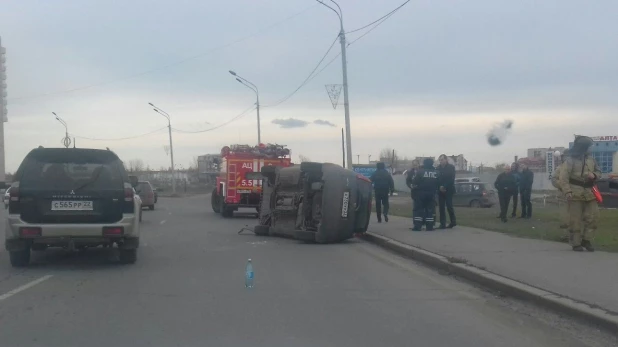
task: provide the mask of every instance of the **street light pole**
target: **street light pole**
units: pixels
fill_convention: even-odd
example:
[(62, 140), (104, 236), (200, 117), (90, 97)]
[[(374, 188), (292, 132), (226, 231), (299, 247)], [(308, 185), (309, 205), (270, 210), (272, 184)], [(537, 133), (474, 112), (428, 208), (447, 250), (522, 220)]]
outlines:
[(245, 86), (250, 89), (253, 90), (256, 95), (256, 100), (257, 120), (258, 142), (258, 144), (261, 144), (261, 137), (260, 114), (259, 90), (257, 86), (251, 82), (235, 73), (234, 71), (230, 70), (229, 69), (229, 73), (234, 76), (235, 76), (237, 81)]
[(54, 112), (51, 113), (55, 116), (55, 117), (65, 128), (65, 137), (63, 140), (63, 145), (67, 148), (69, 148), (70, 144), (70, 139), (68, 133), (68, 127), (66, 122)]
[(174, 162), (174, 156), (172, 136), (172, 132), (170, 115), (166, 112), (156, 106), (152, 103), (149, 103), (150, 106), (152, 106), (154, 111), (160, 114), (165, 117), (168, 121), (168, 131), (169, 137), (170, 153), (171, 163), (172, 185), (172, 193), (175, 194), (176, 192), (176, 182)]
[(348, 88), (347, 65), (347, 59), (346, 42), (344, 26), (343, 27), (342, 11), (339, 5), (333, 0), (329, 0), (336, 5), (339, 10), (339, 12), (332, 7), (324, 3), (323, 0), (316, 0), (316, 1), (334, 11), (340, 19), (340, 33), (339, 35), (341, 47), (342, 65), (343, 81), (344, 103), (345, 116), (346, 138), (347, 155), (348, 169), (351, 169), (352, 161), (352, 144), (351, 135), (350, 114), (349, 107)]

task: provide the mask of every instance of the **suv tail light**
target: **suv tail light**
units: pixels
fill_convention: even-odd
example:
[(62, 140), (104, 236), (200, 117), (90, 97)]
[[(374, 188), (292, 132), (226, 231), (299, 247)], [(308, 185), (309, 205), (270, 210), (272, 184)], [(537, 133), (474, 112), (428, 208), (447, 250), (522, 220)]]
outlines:
[(488, 193), (485, 189), (482, 193), (482, 196), (487, 196)]
[(19, 184), (17, 183), (10, 187), (8, 204), (9, 210), (8, 209), (9, 214), (15, 214), (20, 213), (19, 205), (20, 203), (20, 197)]
[(18, 202), (19, 200), (19, 188), (17, 187), (11, 187), (10, 192), (9, 190), (10, 201)]
[(133, 188), (129, 183), (125, 183), (124, 190), (123, 212), (124, 213), (134, 213), (135, 211), (134, 200), (135, 192)]
[(124, 192), (125, 198), (125, 202), (133, 202), (134, 196), (134, 192), (133, 188), (129, 188), (125, 187)]

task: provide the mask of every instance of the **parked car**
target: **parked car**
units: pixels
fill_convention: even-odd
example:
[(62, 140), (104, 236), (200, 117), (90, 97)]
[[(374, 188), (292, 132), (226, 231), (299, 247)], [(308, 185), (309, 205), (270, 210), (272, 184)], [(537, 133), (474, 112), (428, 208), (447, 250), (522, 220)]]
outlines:
[(453, 197), (453, 205), (455, 206), (482, 207), (490, 207), (496, 204), (496, 192), (492, 189), (488, 189), (491, 185), (481, 182), (464, 182), (466, 183), (457, 182), (455, 184), (456, 192)]
[(140, 200), (136, 198), (123, 164), (114, 152), (107, 150), (76, 148), (46, 148), (40, 147), (28, 153), (15, 174), (11, 188), (5, 233), (5, 247), (9, 254), (12, 266), (25, 266), (30, 262), (31, 251), (43, 251), (49, 247), (61, 247), (71, 250), (102, 246), (112, 247), (115, 243), (119, 250), (120, 263), (134, 263), (137, 258), (137, 249), (139, 245), (140, 227), (139, 218), (141, 210)]
[(139, 195), (142, 201), (142, 207), (147, 207), (151, 210), (154, 210), (156, 202), (154, 190), (151, 185), (148, 181), (139, 181), (136, 187), (136, 191)]
[(11, 190), (10, 186), (4, 193), (3, 197), (3, 201), (5, 206), (5, 209), (9, 207), (8, 206), (10, 195), (10, 188)]

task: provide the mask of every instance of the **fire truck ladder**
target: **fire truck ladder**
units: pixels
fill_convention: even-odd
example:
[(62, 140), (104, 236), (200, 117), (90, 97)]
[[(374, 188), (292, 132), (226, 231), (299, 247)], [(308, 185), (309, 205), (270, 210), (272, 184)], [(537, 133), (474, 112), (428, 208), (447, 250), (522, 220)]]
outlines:
[(233, 196), (237, 195), (236, 194), (236, 176), (237, 178), (236, 164), (229, 164), (227, 178), (228, 178), (227, 183), (227, 188), (226, 197)]

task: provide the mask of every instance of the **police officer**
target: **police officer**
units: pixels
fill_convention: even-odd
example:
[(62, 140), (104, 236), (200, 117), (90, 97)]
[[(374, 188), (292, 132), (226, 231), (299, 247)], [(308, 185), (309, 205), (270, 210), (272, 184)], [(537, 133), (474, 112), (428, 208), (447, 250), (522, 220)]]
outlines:
[(389, 191), (390, 193), (391, 197), (394, 191), (394, 182), (391, 174), (385, 168), (385, 164), (379, 161), (376, 166), (377, 170), (371, 175), (370, 179), (374, 186), (376, 206), (376, 210), (378, 223), (381, 223), (381, 217), (383, 212), (385, 222), (388, 222), (389, 200)]
[(412, 183), (412, 196), (414, 201), (413, 214), (413, 231), (421, 231), (424, 223), (428, 232), (434, 230), (435, 216), (435, 197), (439, 187), (439, 176), (437, 171), (434, 167), (434, 159), (428, 158), (423, 161), (423, 167), (417, 171)]
[[(570, 243), (574, 251), (582, 251), (585, 249), (592, 252), (594, 249), (591, 243), (597, 224), (598, 214), (598, 204), (592, 189), (597, 181), (601, 176), (601, 170), (592, 156), (588, 152), (593, 143), (591, 138), (583, 136), (577, 136), (575, 139), (564, 166), (560, 171), (559, 184), (569, 203), (569, 225)], [(583, 225), (583, 236), (581, 231)]]

